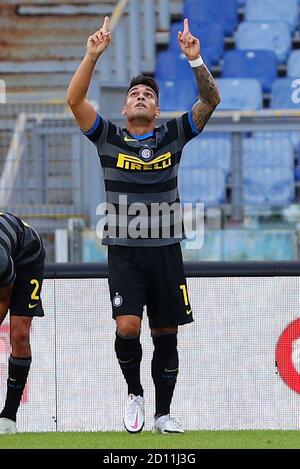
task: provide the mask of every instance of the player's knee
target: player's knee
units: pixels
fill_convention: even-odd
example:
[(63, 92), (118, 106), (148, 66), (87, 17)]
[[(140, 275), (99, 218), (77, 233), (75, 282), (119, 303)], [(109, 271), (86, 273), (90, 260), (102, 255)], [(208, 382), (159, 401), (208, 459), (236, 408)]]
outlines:
[(140, 335), (140, 329), (141, 321), (139, 317), (131, 316), (130, 317), (126, 316), (119, 316), (116, 321), (117, 323), (117, 333), (119, 336), (128, 337), (136, 337)]
[(29, 347), (30, 336), (29, 327), (26, 325), (20, 322), (20, 324), (17, 324), (11, 325), (11, 343), (13, 348), (21, 349), (25, 349)]

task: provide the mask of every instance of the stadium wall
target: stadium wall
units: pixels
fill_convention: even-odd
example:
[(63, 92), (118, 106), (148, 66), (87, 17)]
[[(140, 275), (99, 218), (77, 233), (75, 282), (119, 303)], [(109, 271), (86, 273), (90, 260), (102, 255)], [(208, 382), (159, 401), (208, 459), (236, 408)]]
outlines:
[[(174, 417), (180, 419), (187, 430), (298, 429), (300, 425), (300, 299), (299, 290), (300, 262), (270, 262), (224, 263), (204, 262), (185, 264), (195, 322), (179, 329), (180, 371), (171, 410)], [(106, 264), (48, 264), (43, 290), (44, 318), (33, 320), (32, 335), (33, 362), (18, 418), (18, 431), (91, 431), (122, 430), (122, 419), (127, 389), (114, 355), (114, 324), (111, 317)], [(146, 402), (146, 430), (152, 429), (154, 408), (154, 392), (150, 371), (153, 348), (145, 317), (142, 333), (143, 359), (141, 370)], [(0, 350), (1, 396), (3, 400), (9, 350), (8, 323), (4, 322), (0, 330)]]

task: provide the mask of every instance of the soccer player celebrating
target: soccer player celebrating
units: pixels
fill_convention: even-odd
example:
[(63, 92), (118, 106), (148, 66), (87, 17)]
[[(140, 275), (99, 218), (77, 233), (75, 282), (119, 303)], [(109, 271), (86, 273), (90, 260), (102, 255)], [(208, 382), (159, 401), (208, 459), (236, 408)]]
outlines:
[(16, 417), (26, 382), (31, 363), (30, 329), (33, 316), (44, 316), (40, 295), (43, 278), (45, 253), (42, 240), (35, 230), (17, 217), (8, 213), (0, 213), (0, 326), (10, 309), (10, 330), (11, 354), (9, 358), (6, 401), (0, 416), (0, 434), (11, 434), (16, 433)]
[[(200, 133), (221, 100), (214, 80), (201, 58), (199, 40), (190, 33), (187, 19), (184, 20), (183, 32), (178, 32), (178, 44), (192, 67), (199, 90), (200, 97), (191, 110), (180, 117), (172, 119), (159, 127), (155, 127), (155, 119), (159, 114), (159, 86), (152, 77), (141, 75), (132, 79), (127, 91), (122, 113), (126, 119), (126, 128), (120, 128), (97, 113), (86, 97), (96, 63), (109, 44), (111, 37), (109, 30), (109, 18), (105, 17), (102, 28), (88, 38), (86, 55), (73, 77), (69, 86), (67, 95), (68, 103), (82, 131), (96, 145), (103, 169), (107, 203), (114, 208), (114, 217), (108, 217), (108, 227), (102, 242), (108, 246), (109, 283), (113, 314), (116, 324), (115, 350), (117, 358), (128, 387), (128, 398), (124, 418), (124, 425), (127, 431), (133, 433), (141, 431), (144, 425), (144, 403), (143, 390), (140, 380), (140, 364), (142, 356), (140, 333), (143, 309), (146, 304), (154, 349), (152, 364), (152, 376), (155, 388), (155, 415), (154, 428), (161, 433), (184, 433), (181, 425), (170, 417), (170, 407), (178, 373), (177, 326), (193, 322), (192, 312), (188, 297), (181, 252), (180, 241), (184, 236), (178, 236), (179, 227), (182, 223), (175, 207), (173, 216), (165, 217), (163, 211), (153, 216), (152, 206), (161, 204), (165, 207), (180, 205), (177, 184), (177, 173), (183, 147), (191, 139)], [(132, 216), (139, 209), (142, 215), (139, 219), (139, 232), (131, 230), (134, 225)], [(123, 216), (125, 206), (128, 217)]]

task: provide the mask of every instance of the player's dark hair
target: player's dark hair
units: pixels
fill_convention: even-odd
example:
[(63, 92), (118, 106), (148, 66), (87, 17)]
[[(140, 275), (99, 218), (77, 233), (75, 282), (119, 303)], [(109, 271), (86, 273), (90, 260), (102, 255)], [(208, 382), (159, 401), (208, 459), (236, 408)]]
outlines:
[(127, 90), (126, 94), (126, 96), (132, 87), (143, 84), (151, 88), (155, 93), (157, 97), (158, 100), (159, 96), (159, 86), (157, 82), (153, 77), (146, 75), (140, 75), (133, 77), (131, 81)]

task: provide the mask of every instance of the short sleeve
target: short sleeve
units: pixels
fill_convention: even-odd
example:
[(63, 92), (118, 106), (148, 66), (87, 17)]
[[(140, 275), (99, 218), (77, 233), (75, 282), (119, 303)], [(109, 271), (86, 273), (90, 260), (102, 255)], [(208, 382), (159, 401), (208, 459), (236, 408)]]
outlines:
[(198, 135), (200, 132), (197, 128), (192, 118), (192, 113), (191, 111), (189, 112), (184, 114), (180, 117), (176, 119), (177, 121), (179, 137), (181, 141), (183, 146), (189, 141)]
[(84, 135), (91, 141), (96, 145), (100, 144), (105, 140), (107, 132), (108, 126), (108, 121), (104, 120), (98, 113), (96, 119), (90, 130), (86, 132), (82, 130), (81, 130)]

